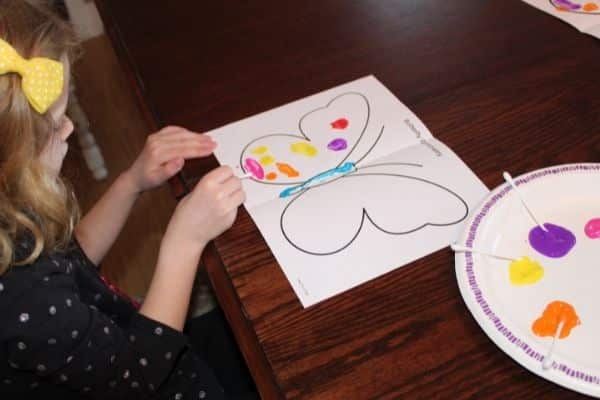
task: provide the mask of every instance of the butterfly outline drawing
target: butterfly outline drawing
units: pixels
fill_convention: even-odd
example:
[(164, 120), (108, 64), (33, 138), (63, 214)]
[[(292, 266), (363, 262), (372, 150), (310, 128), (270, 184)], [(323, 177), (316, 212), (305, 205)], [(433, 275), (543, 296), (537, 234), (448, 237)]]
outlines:
[[(311, 118), (318, 118), (319, 113), (341, 104), (341, 115), (345, 108), (361, 108), (363, 115), (353, 115), (350, 125), (354, 125), (354, 131), (346, 135), (348, 145), (346, 149), (334, 152), (340, 156), (331, 164), (334, 169), (349, 161), (357, 153), (359, 157), (352, 161), (355, 167), (353, 171), (324, 182), (308, 187), (287, 198), (280, 198), (281, 201), (288, 201), (279, 218), (280, 229), (283, 236), (290, 245), (304, 253), (317, 256), (328, 256), (342, 252), (355, 242), (365, 226), (365, 219), (378, 230), (389, 235), (408, 235), (430, 226), (442, 227), (458, 224), (467, 218), (469, 211), (468, 205), (462, 197), (447, 187), (427, 179), (412, 175), (394, 172), (394, 168), (422, 168), (423, 164), (403, 162), (387, 162), (365, 165), (361, 164), (379, 143), (385, 131), (385, 124), (378, 129), (371, 128), (371, 106), (366, 96), (358, 92), (346, 92), (336, 96), (325, 105), (311, 110), (301, 116), (298, 122), (299, 134), (277, 133), (264, 135), (254, 139), (244, 146), (240, 155), (239, 165), (246, 174), (249, 170), (246, 160), (254, 156), (252, 149), (263, 147), (273, 147), (273, 142), (280, 142), (279, 147), (286, 147), (293, 139), (309, 143), (320, 151), (328, 150), (326, 144), (330, 139), (308, 134), (305, 126)], [(351, 180), (360, 180), (359, 186), (369, 186), (367, 181), (382, 180), (392, 186), (398, 187), (409, 183), (428, 188), (427, 192), (445, 196), (453, 202), (457, 213), (448, 220), (431, 222), (428, 217), (424, 222), (400, 229), (393, 229), (380, 221), (381, 216), (372, 216), (377, 213), (363, 205), (356, 205), (361, 210), (349, 210), (350, 214), (360, 214), (359, 220), (341, 217), (342, 223), (355, 226), (342, 230), (348, 234), (336, 241), (325, 235), (325, 241), (332, 244), (318, 249), (311, 245), (306, 245), (305, 235), (321, 234), (297, 228), (302, 224), (296, 222), (310, 217), (306, 210), (328, 202), (322, 199), (326, 192), (322, 189)], [(301, 176), (288, 177), (280, 175), (278, 181), (270, 181), (252, 176), (250, 180), (259, 184), (268, 185), (292, 186), (305, 184), (311, 178), (323, 172), (316, 162), (313, 170)], [(350, 103), (351, 107), (346, 107), (344, 102)], [(364, 190), (362, 196), (369, 192)], [(335, 125), (328, 120), (330, 126)], [(321, 213), (317, 218), (323, 218)], [(328, 226), (325, 221), (322, 226)]]

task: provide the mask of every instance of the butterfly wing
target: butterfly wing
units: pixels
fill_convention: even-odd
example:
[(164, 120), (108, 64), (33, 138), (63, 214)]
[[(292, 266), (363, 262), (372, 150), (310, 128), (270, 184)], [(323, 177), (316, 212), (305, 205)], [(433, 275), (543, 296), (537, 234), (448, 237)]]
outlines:
[(336, 96), (327, 104), (311, 111), (302, 116), (299, 122), (299, 129), (304, 136), (312, 138), (315, 145), (324, 151), (328, 160), (326, 169), (337, 167), (346, 161), (352, 161), (347, 158), (354, 156), (355, 149), (367, 138), (367, 131), (371, 113), (369, 101), (364, 95), (356, 92), (350, 92)]
[(282, 213), (280, 220), (281, 231), (289, 243), (302, 252), (315, 255), (331, 255), (342, 251), (359, 239), (362, 231), (369, 226), (390, 235), (404, 235), (431, 227), (447, 226), (459, 223), (468, 216), (468, 204), (455, 192), (435, 182), (415, 176), (399, 173), (365, 172), (351, 174), (332, 182), (306, 190), (291, 200)]
[(253, 180), (262, 183), (282, 185), (298, 184), (323, 171), (338, 166), (345, 161), (361, 141), (367, 128), (370, 114), (370, 108), (366, 97), (358, 93), (344, 93), (334, 98), (327, 104), (316, 109), (311, 109), (301, 116), (298, 125), (299, 134), (290, 134), (282, 133), (265, 135), (252, 141), (245, 146), (240, 157), (240, 166), (244, 171), (253, 173)]

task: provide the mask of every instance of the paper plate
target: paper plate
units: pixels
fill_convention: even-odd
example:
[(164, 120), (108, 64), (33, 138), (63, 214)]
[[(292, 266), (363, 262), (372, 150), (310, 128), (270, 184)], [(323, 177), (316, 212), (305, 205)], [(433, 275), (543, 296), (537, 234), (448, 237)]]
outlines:
[[(470, 252), (456, 253), (455, 260), (457, 280), (462, 295), (467, 306), (480, 326), (496, 345), (512, 358), (533, 373), (567, 388), (600, 398), (600, 241), (590, 230), (600, 217), (600, 164), (570, 164), (551, 167), (525, 174), (515, 179), (520, 192), (536, 218), (544, 223), (550, 223), (564, 227), (575, 235), (576, 243), (566, 255), (558, 258), (545, 256), (532, 247), (529, 241), (529, 233), (536, 225), (523, 206), (514, 190), (506, 183), (492, 191), (470, 218), (458, 243), (494, 254), (517, 258), (526, 256), (540, 263), (543, 268), (543, 276), (535, 283), (514, 285), (509, 278), (510, 262)], [(567, 337), (556, 340), (550, 369), (543, 369), (542, 364), (551, 346), (553, 336), (539, 337), (533, 330), (533, 322), (540, 318), (548, 305), (555, 301), (563, 301), (573, 306), (580, 322)]]
[(590, 14), (595, 15), (600, 14), (600, 10), (598, 6), (595, 2), (587, 0), (570, 0), (566, 2), (563, 0), (549, 0), (549, 3), (561, 12), (568, 12), (580, 14)]

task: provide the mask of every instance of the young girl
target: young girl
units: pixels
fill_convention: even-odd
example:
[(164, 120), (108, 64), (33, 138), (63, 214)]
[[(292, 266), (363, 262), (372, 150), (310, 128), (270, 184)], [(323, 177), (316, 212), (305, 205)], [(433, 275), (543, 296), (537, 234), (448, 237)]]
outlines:
[[(201, 253), (208, 242), (231, 226), (245, 196), (239, 180), (227, 166), (209, 172), (178, 205), (164, 234), (154, 276), (141, 308), (106, 284), (96, 268), (116, 238), (139, 194), (163, 183), (181, 169), (185, 159), (212, 154), (215, 144), (209, 137), (176, 127), (168, 127), (150, 136), (140, 155), (129, 169), (117, 178), (113, 185), (88, 214), (79, 221), (76, 200), (59, 175), (73, 125), (65, 113), (68, 97), (69, 72), (75, 43), (71, 29), (44, 6), (23, 0), (0, 0), (0, 399), (18, 394), (34, 398), (130, 398), (201, 399), (224, 398), (226, 392), (244, 394), (246, 387), (240, 389), (239, 367), (217, 366), (217, 377), (198, 354), (211, 358), (225, 357), (211, 344), (226, 340), (221, 336), (207, 345), (207, 339), (188, 337), (183, 332), (192, 285)], [(201, 322), (192, 325), (207, 326)]]

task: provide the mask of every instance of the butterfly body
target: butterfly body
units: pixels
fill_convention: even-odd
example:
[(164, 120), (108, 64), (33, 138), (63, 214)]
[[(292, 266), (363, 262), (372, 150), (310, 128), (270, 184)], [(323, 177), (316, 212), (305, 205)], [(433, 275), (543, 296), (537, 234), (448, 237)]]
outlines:
[(318, 174), (312, 177), (302, 184), (290, 187), (282, 191), (279, 196), (281, 198), (285, 198), (317, 185), (332, 181), (337, 178), (348, 174), (356, 170), (356, 165), (352, 162), (346, 162), (341, 165)]

